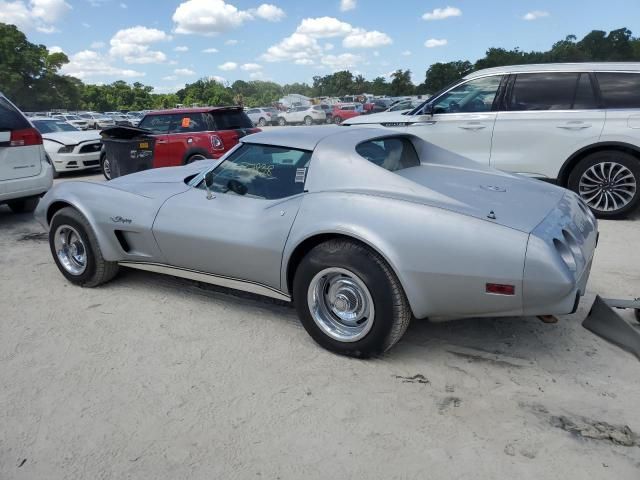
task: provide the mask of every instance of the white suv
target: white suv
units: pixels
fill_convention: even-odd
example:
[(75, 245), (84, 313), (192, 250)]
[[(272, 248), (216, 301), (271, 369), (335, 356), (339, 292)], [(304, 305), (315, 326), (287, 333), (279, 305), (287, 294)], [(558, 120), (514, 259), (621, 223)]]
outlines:
[(286, 111), (278, 114), (278, 123), (280, 126), (284, 126), (288, 124), (302, 123), (306, 125), (311, 125), (315, 123), (326, 123), (326, 113), (320, 105), (316, 105), (314, 106), (303, 106), (293, 107)]
[(433, 96), (420, 106), (405, 114), (393, 112), (356, 117), (345, 121), (344, 125), (359, 125), (384, 126), (417, 135), (437, 146), (496, 168), (554, 182), (576, 191), (600, 218), (621, 218), (640, 204), (640, 63), (582, 63), (512, 66), (478, 70)]
[(6, 204), (16, 213), (33, 211), (36, 207), (40, 196), (46, 192), (51, 186), (53, 181), (53, 170), (46, 158), (41, 135), (18, 109), (5, 97), (0, 92), (0, 204)]

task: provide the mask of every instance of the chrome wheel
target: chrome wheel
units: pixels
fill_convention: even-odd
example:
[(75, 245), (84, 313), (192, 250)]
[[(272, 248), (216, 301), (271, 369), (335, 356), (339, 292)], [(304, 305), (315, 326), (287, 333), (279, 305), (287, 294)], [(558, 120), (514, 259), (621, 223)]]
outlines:
[(110, 162), (106, 156), (103, 161), (103, 167), (102, 165), (103, 174), (107, 180), (111, 180), (111, 175)]
[(592, 209), (605, 212), (616, 211), (626, 206), (631, 202), (635, 195), (637, 190), (637, 185), (635, 177), (629, 168), (617, 162), (602, 162), (592, 166), (584, 172), (580, 178), (579, 185), (579, 193), (582, 198)]
[(357, 275), (345, 269), (331, 267), (323, 270), (315, 275), (309, 285), (307, 299), (311, 315), (314, 321), (326, 335), (341, 342), (354, 342), (366, 336), (373, 326), (375, 315), (374, 303), (367, 287)]
[(86, 270), (87, 264), (87, 249), (82, 239), (76, 229), (68, 225), (62, 225), (57, 228), (54, 237), (54, 243), (56, 254), (60, 263), (66, 271), (73, 275), (81, 275)]

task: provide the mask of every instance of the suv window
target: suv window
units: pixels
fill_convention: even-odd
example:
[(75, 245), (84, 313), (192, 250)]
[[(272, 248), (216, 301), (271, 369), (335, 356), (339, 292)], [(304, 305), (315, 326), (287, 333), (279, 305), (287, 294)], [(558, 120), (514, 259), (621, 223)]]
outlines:
[(613, 109), (634, 108), (640, 108), (640, 74), (634, 73), (613, 73), (604, 72), (600, 73), (595, 73), (600, 89), (605, 108)]
[(508, 110), (515, 111), (562, 110), (596, 108), (597, 105), (588, 74), (555, 72), (543, 73), (518, 74), (513, 87)]
[(253, 124), (244, 111), (237, 109), (239, 110), (216, 110), (209, 113), (210, 116), (213, 120), (214, 130), (228, 130), (248, 128), (253, 128)]
[(499, 75), (495, 75), (471, 80), (455, 87), (435, 100), (432, 105), (434, 114), (455, 113), (463, 113), (486, 112), (491, 111), (502, 77)]
[(356, 152), (369, 161), (389, 171), (395, 171), (421, 165), (415, 149), (411, 141), (406, 138), (400, 137), (391, 137), (382, 139), (363, 142), (356, 146)]
[(15, 130), (31, 128), (28, 122), (19, 111), (12, 106), (4, 97), (0, 96), (0, 130)]
[(149, 130), (156, 134), (169, 133), (169, 128), (171, 123), (172, 115), (146, 115), (138, 125), (139, 129), (140, 128)]
[(187, 113), (185, 114), (177, 114), (171, 115), (172, 119), (171, 128), (171, 133), (189, 133), (200, 132), (208, 130), (207, 126), (205, 122), (205, 116), (201, 113)]
[(282, 147), (245, 144), (228, 157), (224, 162), (207, 175), (198, 187), (204, 189), (207, 184), (212, 191), (224, 193), (228, 193), (263, 199), (279, 199), (302, 193), (308, 167), (312, 152)]

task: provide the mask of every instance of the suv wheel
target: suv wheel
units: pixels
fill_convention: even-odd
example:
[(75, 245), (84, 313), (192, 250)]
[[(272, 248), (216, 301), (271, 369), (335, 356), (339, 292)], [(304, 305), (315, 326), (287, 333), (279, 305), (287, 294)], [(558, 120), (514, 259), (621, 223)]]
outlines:
[(191, 156), (186, 160), (185, 164), (189, 164), (194, 162), (196, 161), (205, 160), (207, 159), (204, 155), (200, 154), (195, 154)]
[(313, 124), (313, 120), (310, 116), (306, 116), (304, 119), (304, 124), (307, 126), (311, 126)]
[(266, 121), (265, 119), (261, 117), (258, 122), (258, 126), (261, 127), (267, 126), (266, 125)]
[(39, 197), (31, 197), (10, 201), (6, 203), (14, 213), (28, 213), (33, 212), (36, 208), (39, 201)]
[(315, 247), (303, 258), (295, 273), (293, 288), (293, 296), (298, 315), (305, 329), (316, 342), (327, 349), (341, 354), (359, 357), (366, 357), (379, 354), (391, 348), (403, 335), (411, 318), (411, 311), (402, 287), (392, 270), (381, 257), (361, 244), (346, 240), (331, 240)]
[(281, 116), (278, 120), (278, 125), (281, 126), (286, 126), (287, 124), (286, 120), (282, 117)]
[(580, 195), (598, 218), (609, 219), (623, 218), (640, 204), (640, 160), (625, 152), (613, 150), (607, 150), (594, 153), (587, 156), (578, 163), (571, 172), (568, 181), (568, 187)]
[(342, 118), (338, 116), (334, 116), (333, 119), (334, 124), (340, 125), (339, 124), (342, 122)]

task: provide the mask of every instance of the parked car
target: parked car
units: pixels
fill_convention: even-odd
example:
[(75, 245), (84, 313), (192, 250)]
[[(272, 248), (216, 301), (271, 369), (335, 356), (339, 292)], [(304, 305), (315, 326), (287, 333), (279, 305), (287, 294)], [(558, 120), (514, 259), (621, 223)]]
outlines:
[(411, 318), (552, 315), (573, 313), (585, 291), (598, 234), (596, 219), (578, 195), (556, 186), (500, 172), (438, 148), (417, 137), (387, 129), (310, 127), (305, 130), (280, 129), (248, 136), (220, 162), (200, 162), (182, 167), (140, 172), (105, 183), (65, 182), (57, 185), (43, 198), (35, 217), (48, 229), (52, 256), (63, 276), (73, 283), (90, 288), (111, 280), (122, 266), (185, 277), (294, 302), (304, 328), (321, 346), (346, 355), (367, 356), (387, 350), (402, 337)]
[(262, 127), (268, 125), (273, 125), (277, 124), (278, 110), (272, 107), (261, 107), (257, 108), (253, 108), (247, 109), (244, 111), (251, 120), (255, 126)]
[(369, 113), (378, 113), (386, 111), (391, 105), (391, 100), (387, 99), (374, 99), (372, 102), (373, 106), (370, 111)]
[(338, 104), (340, 105), (335, 105), (332, 114), (333, 122), (336, 124), (340, 124), (344, 121), (360, 115), (356, 104)]
[(353, 119), (345, 124), (375, 126), (380, 124), (418, 135), (439, 146), (495, 168), (553, 182), (576, 191), (598, 217), (605, 218), (622, 218), (632, 211), (640, 204), (640, 63), (583, 63), (512, 66), (481, 70), (464, 77), (461, 81), (437, 94), (407, 115), (388, 113)]
[(291, 108), (285, 112), (280, 112), (278, 115), (278, 124), (281, 126), (285, 126), (291, 124), (303, 124), (309, 126), (314, 124), (325, 123), (326, 121), (326, 115), (321, 106), (317, 105), (311, 106), (299, 106)]
[[(117, 127), (103, 132), (103, 136), (125, 142), (123, 149), (109, 148), (110, 140), (104, 139), (106, 146), (101, 162), (103, 172), (107, 178), (116, 177), (113, 162), (136, 163), (135, 171), (143, 169), (182, 165), (199, 160), (219, 158), (236, 145), (243, 136), (259, 131), (240, 107), (203, 107), (198, 108), (163, 110), (148, 113), (141, 121), (138, 128)], [(116, 170), (121, 174), (125, 170), (122, 165)], [(140, 135), (146, 137), (141, 141), (137, 141)], [(127, 169), (127, 173), (133, 170)]]
[(125, 114), (125, 115), (131, 124), (132, 126), (137, 127), (144, 116), (144, 113), (140, 112), (134, 112), (136, 111), (132, 112), (129, 112)]
[(30, 212), (34, 210), (41, 196), (51, 187), (53, 180), (53, 170), (47, 159), (43, 146), (42, 136), (29, 120), (0, 92), (0, 204), (7, 204), (13, 212)]
[(423, 102), (416, 102), (412, 100), (402, 100), (393, 104), (385, 111), (390, 112), (394, 112), (398, 111), (401, 112), (405, 112), (409, 110), (412, 110), (421, 104)]
[[(69, 114), (57, 114), (50, 117), (51, 118), (61, 120), (67, 122), (78, 129), (83, 130), (87, 130), (89, 127), (88, 121), (82, 118), (77, 115)], [(38, 118), (43, 118), (42, 116)]]
[(89, 128), (96, 129), (102, 129), (111, 127), (115, 126), (114, 120), (102, 114), (97, 113), (93, 112), (78, 113), (79, 117), (86, 120), (88, 123)]
[(319, 105), (325, 113), (326, 117), (326, 123), (329, 123), (327, 124), (333, 123), (333, 106), (331, 105), (325, 104), (321, 104)]
[(43, 137), (44, 147), (47, 155), (54, 170), (54, 177), (60, 173), (65, 172), (99, 168), (100, 164), (101, 136), (94, 131), (82, 131), (67, 122), (54, 118), (34, 117), (31, 121)]
[(110, 112), (105, 114), (105, 116), (113, 120), (114, 124), (117, 126), (133, 126), (131, 119), (125, 114), (117, 112)]

